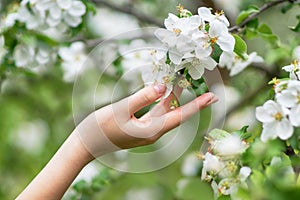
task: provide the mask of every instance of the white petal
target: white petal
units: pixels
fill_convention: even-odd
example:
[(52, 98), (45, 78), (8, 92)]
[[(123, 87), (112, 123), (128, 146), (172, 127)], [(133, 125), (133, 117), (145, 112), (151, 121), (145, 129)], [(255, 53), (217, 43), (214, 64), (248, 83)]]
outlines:
[(280, 122), (276, 124), (276, 132), (280, 139), (285, 140), (291, 137), (293, 133), (293, 127), (290, 122), (290, 121), (286, 120), (288, 119), (283, 118)]
[(231, 69), (234, 61), (235, 55), (233, 53), (223, 52), (220, 57), (219, 62), (219, 66), (221, 67), (225, 67), (226, 65), (227, 69)]
[(169, 12), (168, 17), (169, 18), (165, 19), (164, 24), (167, 29), (171, 31), (173, 31), (173, 29), (175, 25), (176, 21), (180, 20), (179, 19), (177, 16), (171, 13), (170, 14)]
[(274, 118), (268, 113), (266, 111), (263, 106), (259, 106), (261, 107), (257, 107), (256, 110), (256, 119), (264, 123), (269, 123), (274, 121)]
[(261, 139), (263, 142), (267, 142), (268, 140), (275, 139), (277, 137), (275, 127), (276, 123), (275, 122), (273, 123), (268, 123), (263, 125), (263, 129), (261, 135)]
[(200, 79), (204, 72), (204, 67), (200, 65), (201, 66), (193, 66), (189, 67), (189, 70), (188, 71), (191, 76), (194, 80), (196, 80)]
[(72, 3), (72, 0), (57, 0), (57, 5), (62, 9), (67, 10), (71, 7)]
[(86, 12), (86, 8), (85, 4), (84, 4), (80, 1), (73, 1), (71, 8), (68, 11), (68, 12), (71, 16), (78, 17), (83, 16)]
[(81, 17), (74, 17), (68, 14), (64, 14), (64, 20), (66, 23), (67, 24), (72, 27), (77, 27), (82, 21)]
[(50, 8), (49, 13), (51, 16), (51, 18), (56, 19), (60, 19), (62, 16), (62, 12), (60, 8), (56, 6), (54, 6)]
[(289, 118), (291, 122), (292, 125), (298, 127), (300, 126), (300, 105), (298, 104), (299, 105), (293, 108), (291, 108)]
[(250, 174), (251, 172), (251, 168), (247, 167), (242, 167), (240, 170), (239, 174), (240, 174), (241, 181), (245, 181)]
[(286, 90), (282, 92), (277, 94), (276, 96), (277, 102), (286, 107), (294, 107), (292, 106), (296, 105), (297, 101), (296, 97), (287, 90)]
[(200, 65), (209, 70), (213, 70), (217, 65), (216, 61), (210, 57), (205, 58), (207, 59), (201, 59), (200, 61)]
[(197, 57), (198, 58), (200, 59), (205, 58), (211, 55), (212, 51), (212, 47), (210, 46), (209, 46), (205, 48), (201, 45), (197, 47), (196, 46), (195, 53)]
[(58, 26), (61, 22), (61, 18), (53, 18), (51, 17), (53, 16), (49, 15), (46, 20), (46, 22), (50, 27), (54, 27)]
[(181, 61), (183, 56), (177, 52), (170, 51), (169, 54), (170, 59), (173, 63), (177, 65), (180, 64)]
[(209, 8), (205, 7), (202, 7), (198, 8), (198, 13), (201, 18), (202, 18), (206, 21), (211, 22), (211, 21), (214, 17), (215, 16), (211, 14), (211, 10)]
[(230, 34), (224, 34), (222, 35), (218, 38), (217, 43), (223, 51), (232, 52), (233, 52), (235, 43), (235, 41), (234, 37)]
[(209, 35), (211, 38), (218, 37), (223, 34), (228, 34), (228, 30), (226, 26), (221, 22), (217, 20), (214, 20), (211, 24), (210, 22)]

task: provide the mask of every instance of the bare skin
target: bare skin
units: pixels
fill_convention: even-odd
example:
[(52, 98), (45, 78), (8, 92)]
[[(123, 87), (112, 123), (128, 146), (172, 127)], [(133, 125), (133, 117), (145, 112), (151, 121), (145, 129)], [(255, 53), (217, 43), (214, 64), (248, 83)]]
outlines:
[[(134, 117), (134, 113), (146, 106), (154, 102), (162, 96), (166, 89), (164, 85), (149, 86), (126, 98), (120, 101), (102, 108), (96, 111), (91, 114), (79, 124), (43, 169), (24, 190), (17, 198), (19, 200), (23, 199), (26, 200), (43, 199), (52, 200), (61, 199), (64, 194), (70, 185), (85, 165), (92, 161), (96, 157), (121, 149), (126, 149), (151, 144), (158, 140), (159, 138), (170, 130), (176, 127), (196, 113), (218, 100), (212, 93), (207, 93), (178, 108), (170, 109), (170, 103), (174, 98), (174, 94), (161, 101), (142, 117), (138, 119)], [(182, 90), (177, 90), (176, 95), (180, 94)]]

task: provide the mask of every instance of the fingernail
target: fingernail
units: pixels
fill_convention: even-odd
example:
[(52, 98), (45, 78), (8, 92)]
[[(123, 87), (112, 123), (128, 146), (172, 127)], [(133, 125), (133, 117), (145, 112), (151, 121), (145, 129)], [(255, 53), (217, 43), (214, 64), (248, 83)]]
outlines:
[(153, 87), (156, 92), (160, 95), (164, 94), (165, 90), (166, 90), (166, 86), (163, 84), (157, 84)]
[(210, 101), (209, 99), (208, 104), (211, 104), (217, 102), (219, 99), (218, 98), (214, 93), (210, 92), (206, 94), (209, 95)]

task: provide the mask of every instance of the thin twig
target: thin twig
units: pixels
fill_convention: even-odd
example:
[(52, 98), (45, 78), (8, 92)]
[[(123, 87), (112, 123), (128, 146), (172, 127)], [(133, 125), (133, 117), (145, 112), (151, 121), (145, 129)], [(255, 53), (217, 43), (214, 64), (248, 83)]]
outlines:
[(153, 17), (154, 16), (149, 16), (142, 13), (132, 7), (127, 6), (123, 6), (117, 5), (106, 0), (91, 0), (97, 5), (101, 5), (109, 8), (116, 11), (131, 15), (135, 17), (142, 22), (158, 26), (158, 27), (162, 27), (163, 23), (159, 20)]
[(265, 11), (279, 4), (286, 2), (294, 3), (298, 1), (296, 0), (275, 0), (277, 1), (272, 1), (265, 4), (261, 7), (259, 8), (258, 12), (253, 13), (249, 15), (246, 19), (239, 24), (234, 26), (230, 28), (229, 29), (230, 32), (240, 32), (238, 31), (242, 28), (249, 22)]

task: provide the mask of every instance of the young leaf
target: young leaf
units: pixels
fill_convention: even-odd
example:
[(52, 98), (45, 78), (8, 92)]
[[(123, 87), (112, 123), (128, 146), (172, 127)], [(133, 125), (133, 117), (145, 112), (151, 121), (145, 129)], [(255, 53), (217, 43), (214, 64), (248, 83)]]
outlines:
[(259, 11), (259, 9), (258, 8), (254, 6), (250, 6), (247, 10), (241, 12), (238, 17), (237, 16), (236, 23), (237, 25), (244, 21), (247, 17), (253, 13), (255, 13)]
[(235, 39), (235, 41), (234, 52), (242, 58), (244, 58), (247, 53), (247, 45), (245, 41), (239, 36), (237, 34), (233, 34), (233, 36)]

